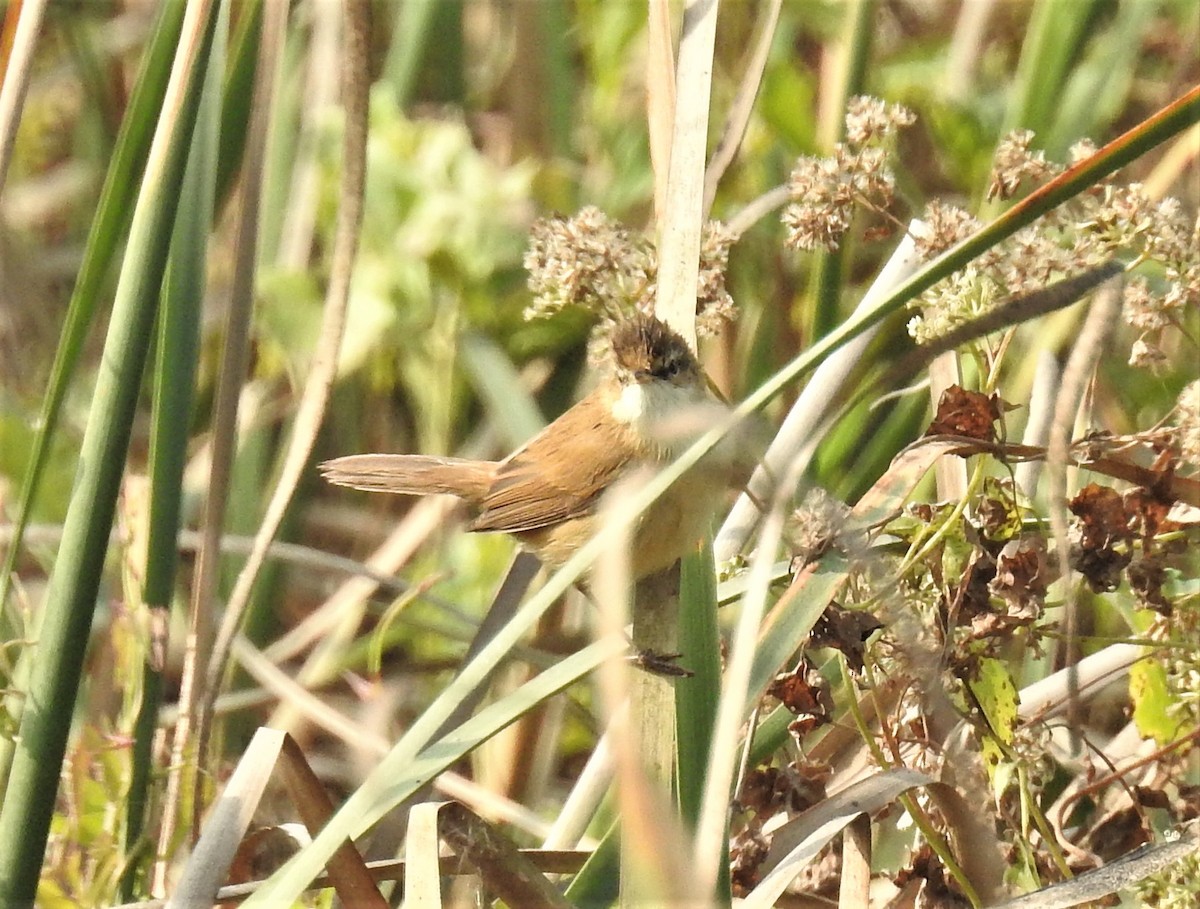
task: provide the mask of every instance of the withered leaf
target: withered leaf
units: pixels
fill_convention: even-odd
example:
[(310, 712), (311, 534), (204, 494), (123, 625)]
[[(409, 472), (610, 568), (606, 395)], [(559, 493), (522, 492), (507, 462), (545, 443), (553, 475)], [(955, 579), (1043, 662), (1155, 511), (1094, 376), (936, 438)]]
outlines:
[(1126, 514), (1127, 525), (1131, 533), (1136, 534), (1147, 544), (1158, 534), (1178, 529), (1177, 525), (1169, 519), (1172, 501), (1161, 497), (1153, 490), (1141, 486), (1130, 490), (1122, 496)]
[(1116, 549), (1083, 549), (1071, 552), (1071, 566), (1085, 578), (1093, 592), (1099, 593), (1115, 590), (1120, 584), (1122, 573), (1131, 560), (1131, 554)]
[(1179, 821), (1188, 821), (1200, 817), (1200, 785), (1194, 785), (1180, 784), (1178, 788), (1179, 794), (1178, 801), (1174, 808), (1175, 814)]
[(1113, 861), (1119, 857), (1125, 855), (1150, 841), (1150, 835), (1143, 822), (1144, 814), (1141, 809), (1130, 806), (1113, 811), (1097, 823), (1089, 833), (1087, 840), (1088, 848), (1107, 862)]
[(829, 647), (840, 651), (846, 658), (848, 664), (854, 672), (861, 672), (864, 664), (863, 659), (866, 642), (874, 632), (884, 627), (877, 617), (868, 612), (847, 610), (832, 602), (815, 624), (809, 636), (808, 647)]
[(1153, 610), (1163, 616), (1169, 616), (1172, 612), (1172, 605), (1161, 590), (1167, 578), (1164, 566), (1153, 557), (1145, 557), (1129, 563), (1126, 574), (1130, 587), (1142, 606)]
[(934, 909), (965, 909), (970, 906), (969, 902), (958, 890), (952, 879), (948, 878), (941, 862), (928, 845), (924, 845), (912, 856), (908, 867), (898, 872), (893, 881), (898, 888), (902, 889), (913, 879), (921, 880), (920, 905)]
[(785, 780), (788, 788), (789, 808), (796, 813), (806, 810), (827, 797), (826, 785), (833, 775), (833, 769), (828, 763), (796, 760), (785, 766)]
[(1145, 807), (1169, 810), (1171, 806), (1171, 800), (1165, 791), (1159, 787), (1135, 785), (1133, 791), (1137, 801), (1141, 806)]
[(828, 716), (815, 713), (799, 713), (796, 718), (788, 724), (788, 732), (798, 740), (803, 738), (810, 732), (828, 722)]
[(754, 768), (747, 773), (738, 796), (738, 802), (742, 808), (751, 810), (760, 815), (767, 813), (777, 806), (781, 774), (779, 768), (774, 766), (763, 766)]
[(794, 670), (777, 675), (768, 688), (767, 693), (780, 701), (786, 709), (796, 715), (797, 719), (792, 725), (794, 734), (802, 735), (827, 722), (832, 704), (826, 683), (822, 675), (810, 661), (804, 658)]
[(1003, 600), (1007, 607), (1008, 617), (1018, 620), (1022, 624), (1033, 621), (1041, 614), (1050, 577), (1050, 571), (1047, 563), (1045, 542), (1040, 536), (1031, 534), (1009, 541), (1001, 550), (996, 559), (996, 573), (989, 585), (989, 591)]
[(997, 394), (987, 395), (952, 385), (945, 390), (940, 397), (936, 413), (925, 436), (950, 435), (961, 436), (989, 442), (996, 440), (995, 423), (1001, 418), (1003, 401)]
[(973, 555), (969, 563), (965, 568), (953, 593), (953, 597), (946, 610), (946, 620), (958, 624), (973, 616), (991, 613), (989, 585), (995, 574), (995, 563), (986, 553), (980, 552)]
[(1078, 517), (1081, 533), (1080, 544), (1083, 549), (1109, 549), (1114, 542), (1129, 539), (1131, 535), (1124, 500), (1120, 493), (1110, 487), (1092, 483), (1082, 489), (1068, 504), (1070, 511)]
[(806, 810), (826, 798), (826, 783), (832, 774), (832, 769), (826, 764), (792, 762), (783, 767), (771, 765), (758, 767), (749, 772), (738, 794), (737, 802), (740, 807), (754, 813), (756, 819), (769, 817), (781, 811), (785, 811), (793, 814)]
[(759, 868), (768, 855), (768, 843), (757, 825), (752, 825), (738, 833), (730, 847), (730, 869), (732, 889), (735, 896), (746, 896), (760, 880)]
[(1093, 591), (1101, 592), (1115, 589), (1119, 585), (1122, 572), (1131, 559), (1130, 551), (1113, 548), (1119, 543), (1129, 542), (1132, 538), (1124, 497), (1113, 488), (1092, 483), (1082, 489), (1067, 505), (1077, 519), (1078, 551), (1072, 553), (1072, 564), (1085, 577)]

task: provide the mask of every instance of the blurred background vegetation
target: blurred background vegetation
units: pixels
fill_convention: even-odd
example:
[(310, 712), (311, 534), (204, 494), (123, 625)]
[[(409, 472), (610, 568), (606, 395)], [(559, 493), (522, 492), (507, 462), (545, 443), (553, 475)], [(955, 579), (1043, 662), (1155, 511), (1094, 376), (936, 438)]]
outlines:
[[(585, 370), (588, 318), (574, 311), (530, 321), (523, 256), (534, 220), (593, 204), (632, 229), (652, 231), (654, 183), (645, 113), (646, 5), (632, 0), (375, 0), (369, 56), (371, 87), (365, 212), (337, 378), (313, 460), (367, 450), (500, 456), (573, 401)], [(848, 95), (867, 93), (908, 106), (918, 118), (898, 139), (893, 217), (862, 215), (835, 256), (786, 250), (778, 218), (759, 219), (733, 247), (727, 277), (739, 318), (701, 350), (709, 371), (728, 397), (738, 401), (848, 315), (895, 244), (902, 225), (937, 198), (985, 215), (993, 151), (1006, 131), (1027, 127), (1049, 159), (1062, 162), (1077, 139), (1111, 140), (1200, 82), (1200, 21), (1195, 0), (895, 0), (831, 2), (785, 0), (744, 141), (716, 193), (712, 217), (727, 220), (786, 179), (798, 156), (826, 154), (837, 136)], [(158, 4), (139, 0), (53, 0), (47, 9), (0, 213), (0, 532), (11, 529), (71, 296), (139, 66), (155, 25)], [(249, 370), (244, 390), (225, 533), (251, 535), (262, 519), (318, 338), (334, 228), (343, 123), (339, 93), (340, 3), (300, 0), (291, 6), (267, 141)], [(127, 849), (118, 805), (126, 798), (145, 647), (137, 555), (151, 430), (148, 377), (130, 441), (116, 536), (104, 573), (41, 894), (46, 907), (114, 903)], [(462, 535), (448, 515), (420, 531), (398, 576), (426, 594), (396, 603), (382, 593), (305, 684), (384, 743), (410, 722), (454, 670), (512, 556), (508, 539)], [(234, 220), (260, 3), (232, 3), (212, 228), (182, 502), (184, 528), (200, 524), (234, 253)], [(266, 648), (310, 615), (345, 579), (315, 558), (321, 551), (365, 559), (411, 512), (413, 501), (335, 492), (309, 471), (284, 523), (282, 539), (308, 547), (293, 561), (273, 561), (255, 590), (246, 634)], [(26, 615), (38, 611), (67, 508), (99, 365), (116, 267), (109, 269), (48, 458), (7, 608)], [(561, 712), (559, 731), (539, 744), (492, 743), (459, 770), (551, 819), (598, 735), (589, 693), (580, 689)], [(825, 438), (805, 481), (853, 502), (929, 421), (929, 396), (915, 393), (846, 419)], [(1182, 386), (1197, 377), (1197, 312), (1188, 313), (1188, 332), (1153, 374), (1106, 358), (1093, 395), (1105, 429), (1117, 433), (1146, 429), (1169, 412)], [(710, 136), (714, 141), (740, 85), (768, 3), (725, 0), (718, 23)], [(1200, 201), (1196, 130), (1122, 171), (1122, 182), (1153, 181), (1194, 216)], [(352, 790), (379, 752), (369, 743), (340, 741), (293, 716), (287, 719), (325, 779), (339, 791)], [(238, 675), (224, 700), (222, 753), (207, 771), (220, 780), (255, 726), (272, 716), (277, 695)], [(185, 535), (165, 672), (164, 723), (176, 696), (193, 557)], [(1035, 357), (1009, 355), (1000, 384), (1005, 400), (1028, 401)], [(1078, 312), (1051, 317), (1037, 328), (1039, 346), (1062, 354), (1078, 334)], [(900, 317), (889, 320), (871, 359), (893, 357), (910, 346)], [(562, 620), (530, 645), (544, 656), (579, 639)], [(226, 555), (219, 600), (227, 596), (244, 555)], [(304, 660), (295, 648), (278, 659), (290, 676)], [(10, 40), (21, 3), (8, 3), (5, 34)], [(789, 391), (768, 408), (776, 422), (795, 393)]]

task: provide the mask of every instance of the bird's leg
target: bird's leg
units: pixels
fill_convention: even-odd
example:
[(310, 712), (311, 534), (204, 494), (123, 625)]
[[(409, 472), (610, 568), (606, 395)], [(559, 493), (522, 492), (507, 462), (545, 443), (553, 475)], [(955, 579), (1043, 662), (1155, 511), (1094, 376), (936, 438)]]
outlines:
[[(632, 651), (624, 658), (632, 665), (649, 673), (669, 677), (690, 677), (694, 675), (692, 671), (680, 666), (675, 662), (684, 655), (679, 652), (663, 652), (648, 648), (640, 648), (635, 644), (628, 625), (622, 632)], [(574, 586), (577, 591), (598, 611), (600, 606), (586, 579), (580, 579)]]

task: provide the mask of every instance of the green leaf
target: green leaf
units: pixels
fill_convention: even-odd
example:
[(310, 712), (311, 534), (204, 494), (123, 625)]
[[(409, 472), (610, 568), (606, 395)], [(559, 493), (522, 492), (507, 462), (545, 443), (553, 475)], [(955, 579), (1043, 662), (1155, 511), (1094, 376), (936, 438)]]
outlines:
[[(1007, 666), (1003, 661), (993, 658), (983, 658), (979, 661), (977, 676), (969, 682), (970, 689), (989, 727), (988, 733), (981, 736), (981, 748), (984, 761), (993, 787), (1006, 786), (1010, 775), (1002, 771), (1008, 757), (1007, 746), (1012, 743), (1018, 716), (1019, 697), (1012, 677)], [(1003, 790), (996, 788), (998, 794)]]
[(1167, 684), (1166, 670), (1161, 663), (1148, 659), (1139, 661), (1130, 666), (1129, 685), (1130, 697), (1133, 704), (1133, 718), (1139, 732), (1143, 737), (1152, 739), (1159, 745), (1166, 745), (1178, 736), (1182, 723), (1179, 718), (1171, 716), (1170, 709), (1174, 702)]

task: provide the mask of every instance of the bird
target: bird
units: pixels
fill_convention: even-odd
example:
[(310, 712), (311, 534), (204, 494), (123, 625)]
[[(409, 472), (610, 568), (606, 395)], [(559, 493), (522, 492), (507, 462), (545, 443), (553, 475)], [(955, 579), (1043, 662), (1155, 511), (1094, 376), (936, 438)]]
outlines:
[[(320, 473), (331, 483), (360, 490), (408, 495), (449, 494), (464, 501), (472, 514), (468, 531), (508, 533), (551, 568), (560, 566), (598, 531), (604, 493), (639, 471), (651, 471), (672, 462), (699, 435), (729, 414), (729, 408), (710, 394), (699, 361), (683, 337), (655, 316), (639, 313), (612, 326), (610, 367), (594, 389), (521, 447), (500, 461), (408, 454), (363, 454), (334, 458), (319, 465)], [(730, 482), (731, 458), (714, 450), (673, 484), (638, 519), (631, 534), (630, 569), (634, 581), (668, 568), (702, 538)]]

